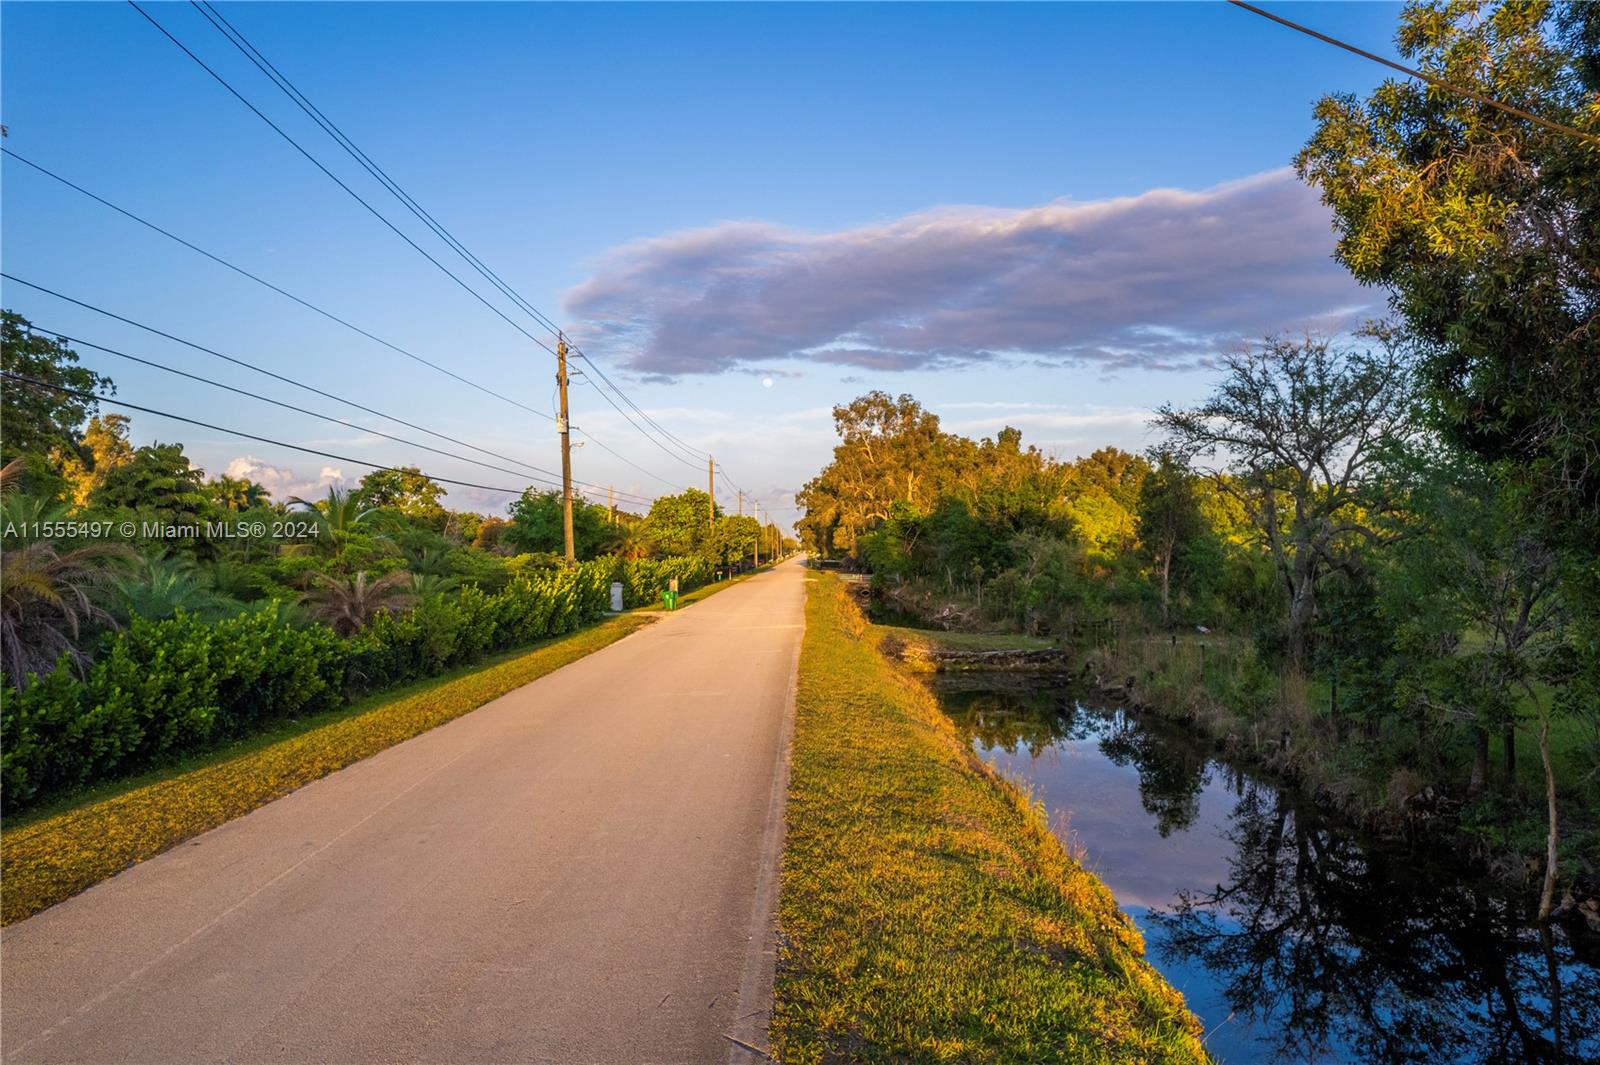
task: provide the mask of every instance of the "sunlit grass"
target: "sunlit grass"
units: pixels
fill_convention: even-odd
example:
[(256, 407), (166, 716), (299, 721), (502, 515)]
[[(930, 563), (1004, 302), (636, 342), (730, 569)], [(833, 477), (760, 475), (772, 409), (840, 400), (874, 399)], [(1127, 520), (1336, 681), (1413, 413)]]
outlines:
[(1051, 639), (1014, 633), (984, 633), (932, 630), (886, 625), (876, 627), (881, 632), (910, 643), (923, 643), (937, 650), (968, 651), (1018, 650), (1045, 650), (1058, 646)]
[(972, 754), (926, 689), (894, 668), (875, 651), (876, 636), (830, 574), (809, 585), (806, 632), (800, 667), (780, 906), (781, 952), (771, 1038), (784, 1062), (1187, 1062), (1204, 1060), (1199, 1027), (1180, 997), (1142, 957), (1142, 938), (1101, 882), (1067, 856), (1037, 807)]
[(618, 640), (650, 622), (648, 617), (624, 615), (493, 662), (361, 701), (349, 709), (306, 720), (141, 777), (112, 784), (34, 813), (0, 833), (0, 917), (6, 925), (46, 908), (139, 861), (146, 860), (191, 837), (244, 814), (303, 785), (446, 722)]

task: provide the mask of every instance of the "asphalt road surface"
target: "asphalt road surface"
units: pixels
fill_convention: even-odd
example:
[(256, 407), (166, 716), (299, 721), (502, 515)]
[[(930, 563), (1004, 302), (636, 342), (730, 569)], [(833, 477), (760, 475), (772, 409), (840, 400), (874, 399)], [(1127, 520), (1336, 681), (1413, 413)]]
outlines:
[(0, 934), (0, 1047), (6, 1062), (546, 1062), (568, 1064), (760, 1061), (733, 1040), (764, 1047), (774, 948), (772, 925), (793, 675), (803, 623), (804, 569), (788, 564), (715, 595), (451, 723), (336, 773), (140, 865)]

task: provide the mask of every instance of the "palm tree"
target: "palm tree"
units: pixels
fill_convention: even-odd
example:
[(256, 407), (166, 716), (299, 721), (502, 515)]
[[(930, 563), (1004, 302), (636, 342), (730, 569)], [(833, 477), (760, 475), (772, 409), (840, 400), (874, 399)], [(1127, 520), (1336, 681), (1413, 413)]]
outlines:
[(0, 567), (0, 669), (19, 691), (30, 674), (47, 672), (65, 651), (81, 669), (88, 659), (76, 645), (85, 626), (97, 623), (115, 627), (115, 620), (99, 603), (117, 577), (117, 563), (129, 556), (126, 548), (118, 544), (92, 543), (63, 552), (47, 540), (6, 551), (4, 565)]
[(302, 513), (316, 523), (320, 532), (317, 543), (325, 550), (336, 550), (343, 540), (378, 512), (376, 508), (363, 508), (358, 497), (353, 493), (330, 485), (326, 499), (314, 503), (297, 496), (289, 499), (288, 504), (303, 508)]
[(369, 582), (366, 571), (359, 571), (352, 579), (323, 574), (315, 575), (313, 589), (303, 598), (313, 615), (343, 636), (351, 636), (366, 628), (381, 610), (403, 608), (415, 602), (416, 594), (411, 588), (411, 574), (404, 570), (395, 570)]

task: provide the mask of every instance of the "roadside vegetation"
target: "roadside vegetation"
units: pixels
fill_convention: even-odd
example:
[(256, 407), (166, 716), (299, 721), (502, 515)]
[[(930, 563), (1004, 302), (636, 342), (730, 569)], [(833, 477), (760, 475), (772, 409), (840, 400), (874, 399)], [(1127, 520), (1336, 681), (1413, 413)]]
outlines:
[[(1324, 800), (1378, 823), (1444, 832), (1514, 880), (1530, 869), (1541, 918), (1600, 908), (1600, 671), (1600, 153), (1595, 141), (1547, 129), (1464, 96), (1394, 80), (1366, 99), (1331, 95), (1316, 106), (1317, 131), (1294, 162), (1332, 211), (1340, 263), (1389, 296), (1392, 316), (1352, 335), (1273, 335), (1219, 358), (1214, 391), (1193, 406), (1163, 405), (1150, 423), (1159, 442), (1143, 456), (1107, 447), (1068, 462), (1026, 446), (1015, 428), (978, 441), (948, 433), (914, 398), (874, 392), (834, 409), (839, 441), (831, 462), (803, 490), (801, 532), (809, 550), (868, 572), (884, 613), (968, 633), (1003, 628), (1059, 640), (1091, 660), (1103, 680), (1308, 784)], [(1600, 132), (1600, 5), (1408, 4), (1397, 37), (1402, 56), (1439, 77), (1583, 129)]]
[(779, 912), (781, 944), (771, 1038), (777, 1059), (792, 1063), (836, 1061), (1089, 1062), (1193, 1062), (1206, 1060), (1197, 1024), (1180, 997), (1142, 957), (1142, 937), (1102, 884), (1064, 851), (1038, 807), (971, 752), (929, 692), (878, 654), (870, 627), (835, 575), (823, 573), (810, 585), (799, 673)]
[(662, 497), (642, 516), (575, 500), (574, 526), (579, 565), (564, 561), (561, 493), (530, 488), (499, 517), (445, 507), (446, 488), (412, 467), (376, 469), (348, 487), (335, 482), (320, 499), (272, 498), (244, 458), (221, 477), (208, 478), (175, 444), (132, 445), (128, 418), (97, 410), (113, 383), (79, 363), (76, 351), (7, 311), (0, 326), (4, 371), (15, 376), (0, 394), (0, 551), (0, 799), (8, 818), (106, 784), (164, 767), (364, 698), (578, 630), (607, 610), (611, 582), (622, 583), (626, 608), (654, 604), (672, 581), (685, 593), (747, 568), (758, 550), (769, 559), (785, 547), (775, 527), (713, 510), (703, 491)]

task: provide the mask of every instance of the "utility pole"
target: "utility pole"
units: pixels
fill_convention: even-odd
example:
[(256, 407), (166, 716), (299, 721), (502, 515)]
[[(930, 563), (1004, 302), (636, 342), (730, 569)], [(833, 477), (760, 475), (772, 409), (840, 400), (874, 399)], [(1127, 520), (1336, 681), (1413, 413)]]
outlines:
[(559, 417), (557, 425), (561, 446), (563, 493), (563, 520), (565, 556), (569, 568), (576, 564), (573, 523), (570, 433), (568, 401), (567, 347), (563, 335), (558, 334), (557, 358), (558, 362), (557, 382), (559, 391)]
[(616, 524), (616, 512), (614, 486), (608, 486), (608, 524)]
[(714, 459), (708, 457), (708, 527), (714, 530), (715, 522), (715, 498), (714, 475)]
[(760, 548), (761, 534), (759, 505), (753, 505), (753, 512), (758, 525), (758, 532), (755, 543), (754, 558), (754, 566), (759, 569), (760, 561)]
[(743, 511), (742, 507), (743, 501), (743, 495), (742, 490), (738, 490), (738, 515), (742, 516)]

